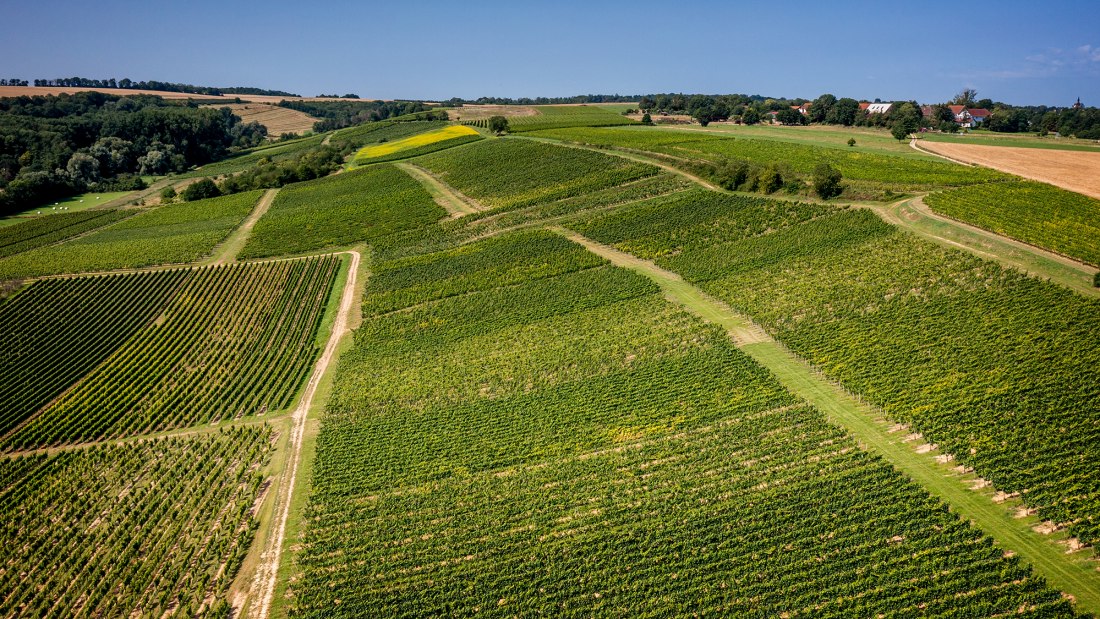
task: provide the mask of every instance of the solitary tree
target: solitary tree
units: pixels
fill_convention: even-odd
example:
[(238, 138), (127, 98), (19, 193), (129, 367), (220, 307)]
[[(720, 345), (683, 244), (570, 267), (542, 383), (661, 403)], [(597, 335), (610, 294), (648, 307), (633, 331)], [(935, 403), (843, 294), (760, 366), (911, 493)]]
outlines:
[(489, 119), (489, 129), (496, 134), (499, 135), (508, 131), (509, 127), (507, 119), (503, 116), (494, 116)]
[(853, 147), (856, 145), (856, 141), (854, 137), (850, 137), (847, 142), (848, 147)]
[(652, 119), (649, 113), (647, 112), (645, 113), (644, 113), (641, 119), (641, 123), (644, 125), (652, 125), (653, 123)]

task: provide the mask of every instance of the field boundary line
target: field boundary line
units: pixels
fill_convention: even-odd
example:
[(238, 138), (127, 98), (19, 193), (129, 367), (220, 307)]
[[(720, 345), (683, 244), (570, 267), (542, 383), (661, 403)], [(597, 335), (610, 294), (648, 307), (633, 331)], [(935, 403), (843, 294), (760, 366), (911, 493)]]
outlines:
[(479, 213), (488, 209), (475, 200), (463, 194), (446, 183), (436, 175), (422, 167), (405, 161), (393, 163), (396, 168), (401, 169), (416, 180), (430, 193), (437, 204), (447, 210), (452, 219)]
[(257, 202), (249, 216), (218, 245), (212, 251), (210, 256), (204, 260), (199, 261), (199, 265), (218, 265), (237, 262), (237, 257), (247, 242), (256, 223), (269, 209), (279, 191), (279, 188), (267, 189)]
[(918, 142), (918, 138), (912, 138), (909, 143), (910, 147), (917, 151), (943, 159), (953, 163), (969, 167), (979, 167), (975, 164), (947, 156), (922, 147)]
[[(1042, 535), (1032, 529), (1040, 523), (1035, 516), (1015, 517), (1016, 511), (1027, 507), (1017, 498), (996, 502), (992, 498), (996, 489), (989, 484), (977, 491), (968, 485), (981, 480), (972, 473), (961, 474), (946, 462), (937, 462), (938, 450), (925, 448), (923, 454), (904, 440), (905, 436), (881, 409), (862, 400), (775, 340), (749, 318), (731, 310), (676, 274), (661, 268), (653, 263), (602, 244), (560, 227), (551, 227), (554, 231), (621, 266), (641, 274), (660, 286), (667, 298), (707, 321), (725, 327), (739, 348), (774, 374), (782, 385), (820, 410), (830, 422), (846, 430), (864, 450), (881, 457), (931, 495), (945, 502), (956, 515), (978, 527), (1002, 548), (1016, 553), (1050, 584), (1073, 597), (1079, 612), (1100, 613), (1100, 575), (1089, 550), (1068, 554), (1065, 546), (1058, 543), (1066, 534)], [(745, 331), (764, 334), (751, 340), (744, 336)]]
[(328, 341), (323, 352), (317, 360), (297, 406), (291, 415), (292, 426), (288, 444), (289, 452), (285, 469), (280, 478), (275, 497), (273, 533), (268, 539), (268, 547), (262, 552), (261, 561), (256, 571), (253, 588), (258, 588), (259, 607), (257, 612), (249, 615), (262, 618), (268, 617), (275, 590), (285, 538), (286, 527), (295, 488), (308, 414), (318, 387), (327, 371), (341, 340), (349, 330), (349, 318), (354, 305), (356, 282), (361, 256), (358, 251), (350, 250), (342, 253), (350, 254), (351, 259), (338, 310)]

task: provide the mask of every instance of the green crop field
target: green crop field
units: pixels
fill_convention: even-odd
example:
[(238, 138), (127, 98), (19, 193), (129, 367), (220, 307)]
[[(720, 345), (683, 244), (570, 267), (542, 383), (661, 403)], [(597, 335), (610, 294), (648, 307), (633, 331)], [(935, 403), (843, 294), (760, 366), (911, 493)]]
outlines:
[(150, 209), (92, 233), (61, 244), (37, 248), (0, 260), (0, 279), (37, 276), (61, 273), (78, 273), (191, 262), (209, 254), (251, 211), (262, 192), (253, 191), (234, 195), (171, 205)]
[[(795, 351), (856, 392), (881, 405), (892, 419), (911, 424), (923, 437), (1006, 492), (1023, 492), (1028, 504), (1087, 543), (1100, 542), (1100, 458), (1100, 351), (1093, 336), (1100, 327), (1100, 303), (957, 251), (943, 249), (895, 230), (867, 211), (837, 212), (803, 222), (786, 216), (792, 205), (761, 202), (700, 227), (686, 215), (695, 208), (690, 201), (668, 203), (667, 227), (654, 234), (653, 209), (640, 205), (575, 227), (581, 232), (629, 251), (658, 257), (657, 261), (760, 322)], [(774, 222), (761, 235), (758, 220)]]
[(632, 162), (607, 155), (541, 143), (512, 139), (485, 140), (462, 148), (426, 156), (418, 161), (420, 165), (436, 173), (447, 183), (469, 196), (497, 209), (506, 210), (579, 195), (623, 184), (655, 174), (659, 171), (656, 167)]
[[(316, 334), (340, 260), (330, 257), (298, 260), (204, 268), (186, 272), (181, 276), (161, 275), (170, 283), (183, 279), (156, 321), (135, 333), (70, 390), (40, 411), (5, 440), (6, 448), (15, 450), (151, 432), (286, 409), (317, 355)], [(113, 289), (108, 291), (120, 303), (145, 302), (127, 281), (142, 275), (112, 277)], [(31, 406), (15, 411), (25, 417), (36, 412)]]
[(775, 378), (733, 347), (724, 334), (667, 303), (647, 280), (607, 264), (559, 237), (533, 232), (502, 237), (435, 254), (376, 265), (365, 299), (367, 318), (338, 376), (332, 401), (323, 418), (304, 533), (296, 558), (287, 610), (289, 615), (408, 616), (537, 614), (663, 616), (698, 613), (839, 616), (950, 610), (968, 616), (988, 616), (1025, 606), (1052, 616), (1070, 615), (1068, 601), (884, 463), (856, 448), (853, 440), (778, 385)]
[(242, 257), (253, 258), (300, 253), (352, 245), (432, 223), (446, 216), (444, 209), (437, 205), (425, 189), (407, 174), (391, 165), (379, 165), (330, 177), (289, 186), (281, 190), (268, 212), (258, 221), (248, 242), (240, 253)]
[(1038, 182), (1023, 181), (1018, 182), (986, 184), (929, 195), (924, 201), (935, 211), (953, 218), (1066, 255), (1095, 266), (1100, 266), (1100, 200), (1081, 195)]
[(10, 226), (0, 227), (0, 258), (59, 242), (120, 220), (134, 214), (134, 211), (113, 210), (97, 210), (47, 215), (40, 217), (22, 220)]
[(260, 492), (263, 476), (257, 469), (271, 457), (271, 430), (258, 425), (190, 438), (163, 439), (120, 446), (102, 446), (49, 456), (39, 455), (0, 460), (0, 566), (0, 616), (160, 616), (165, 613), (192, 614), (227, 606), (227, 591), (247, 552), (258, 523), (250, 509)]

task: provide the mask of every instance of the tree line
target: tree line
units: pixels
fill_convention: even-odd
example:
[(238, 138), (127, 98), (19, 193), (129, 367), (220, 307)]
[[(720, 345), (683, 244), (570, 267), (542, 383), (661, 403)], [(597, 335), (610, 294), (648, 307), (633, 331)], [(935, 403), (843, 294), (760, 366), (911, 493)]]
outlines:
[[(59, 87), (113, 89), (115, 88), (173, 92), (219, 96), (227, 94), (235, 94), (298, 97), (299, 95), (284, 91), (264, 89), (252, 87), (212, 87), (152, 80), (146, 81), (134, 81), (127, 78), (119, 79), (114, 78), (100, 79), (92, 79), (81, 77), (72, 77), (68, 78), (38, 79), (33, 80), (35, 87)], [(9, 85), (29, 85), (24, 81), (20, 84), (6, 84)]]
[(266, 139), (266, 129), (258, 123), (244, 123), (227, 108), (213, 108), (166, 100), (155, 96), (122, 97), (97, 91), (51, 96), (0, 98), (0, 215), (12, 214), (87, 190), (107, 191), (143, 188), (142, 176), (180, 172), (224, 157), (237, 150), (258, 145)]

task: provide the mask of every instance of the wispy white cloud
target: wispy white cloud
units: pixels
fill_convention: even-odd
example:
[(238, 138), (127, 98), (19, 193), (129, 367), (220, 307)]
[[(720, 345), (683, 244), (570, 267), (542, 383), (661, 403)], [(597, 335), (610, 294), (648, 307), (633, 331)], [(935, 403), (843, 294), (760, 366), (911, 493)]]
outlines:
[(1032, 78), (1044, 78), (1058, 76), (1100, 76), (1100, 45), (1084, 44), (1071, 49), (1050, 48), (1028, 55), (1017, 66), (1004, 68), (974, 68), (970, 70), (951, 73), (949, 77), (966, 80), (1008, 80)]

